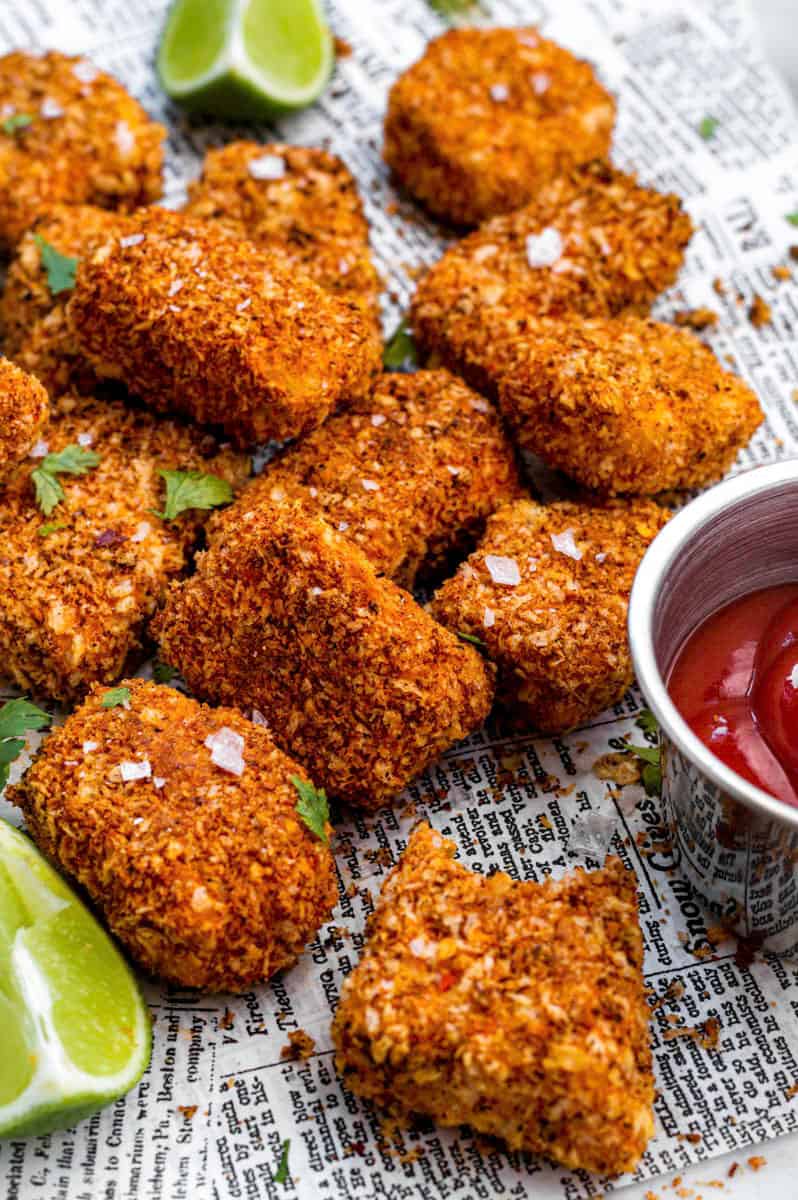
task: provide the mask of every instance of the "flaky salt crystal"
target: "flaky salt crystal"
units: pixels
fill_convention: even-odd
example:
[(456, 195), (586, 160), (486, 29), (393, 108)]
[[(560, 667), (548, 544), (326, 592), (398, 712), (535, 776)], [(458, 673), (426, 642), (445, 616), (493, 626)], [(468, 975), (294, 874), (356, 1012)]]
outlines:
[(431, 942), (423, 936), (417, 936), (410, 941), (408, 948), (413, 955), (420, 958), (429, 959), (434, 958), (436, 954), (436, 944)]
[(248, 172), (252, 178), (260, 181), (265, 180), (275, 180), (284, 177), (286, 173), (286, 166), (285, 161), (280, 155), (266, 154), (258, 158), (251, 160), (248, 165)]
[(254, 724), (265, 727), (268, 727), (268, 722), (263, 713), (256, 708), (252, 709), (251, 719)]
[(561, 533), (549, 535), (554, 549), (578, 561), (582, 558), (583, 553), (576, 545), (574, 538), (573, 530), (569, 528)]
[(49, 453), (49, 443), (41, 438), (32, 447), (30, 451), (30, 457), (35, 458), (43, 458)]
[(184, 284), (183, 280), (178, 278), (172, 281), (168, 290), (168, 296), (172, 297), (178, 293), (183, 288)]
[(453, 476), (459, 475), (461, 468), (451, 465), (447, 464), (446, 468), (449, 473)]
[(539, 268), (552, 266), (561, 257), (563, 250), (563, 244), (561, 236), (555, 228), (547, 227), (539, 234), (526, 236), (526, 256), (530, 267)]
[(135, 147), (135, 137), (127, 122), (122, 120), (116, 123), (115, 132), (115, 141), (119, 150), (123, 157), (127, 157), (131, 154)]
[(606, 559), (607, 555), (605, 552), (600, 552), (595, 555), (595, 561), (599, 563), (603, 563)]
[(495, 623), (495, 611), (489, 607), (485, 607), (483, 615), (483, 628), (491, 628)]
[(236, 306), (236, 311), (239, 312), (245, 311), (251, 304), (251, 297), (249, 297), (244, 300), (240, 302)]
[(157, 776), (153, 778), (153, 784), (156, 789), (160, 790), (165, 786), (166, 780), (164, 777), (159, 777)]
[(151, 766), (149, 760), (145, 759), (137, 762), (133, 761), (125, 761), (119, 764), (119, 770), (121, 778), (124, 782), (128, 782), (151, 778)]
[(243, 757), (243, 752), (245, 744), (243, 737), (228, 727), (224, 726), (205, 739), (205, 746), (211, 750), (211, 761), (222, 769), (232, 774), (239, 776), (243, 773), (245, 765)]
[(492, 99), (497, 102), (505, 102), (509, 97), (509, 88), (504, 84), (498, 83), (490, 86), (490, 94)]
[(550, 83), (550, 79), (548, 75), (542, 72), (538, 72), (531, 75), (530, 79), (534, 93), (539, 96), (543, 94), (548, 90)]
[(148, 522), (140, 522), (137, 526), (135, 531), (130, 540), (133, 542), (140, 542), (145, 539), (152, 529)]
[(470, 402), (472, 409), (484, 413), (488, 413), (490, 410), (490, 405), (487, 400), (480, 398), (473, 398)]
[(144, 234), (132, 234), (120, 238), (119, 243), (120, 247), (125, 248), (132, 247), (137, 245), (144, 241)]
[(90, 84), (97, 78), (98, 70), (92, 63), (85, 59), (80, 59), (73, 67), (73, 73), (79, 81), (85, 84)]
[(81, 446), (86, 447), (92, 445), (94, 439), (92, 433), (88, 432), (77, 434), (77, 443)]
[(385, 423), (386, 419), (385, 415), (381, 413), (376, 413), (371, 415), (371, 424), (376, 427), (378, 427)]
[(82, 744), (83, 754), (87, 754), (98, 748), (99, 743), (92, 741), (84, 741), (83, 746)]
[(375, 491), (379, 490), (380, 484), (372, 480), (368, 479), (362, 479), (361, 484), (364, 490), (371, 491)]
[(521, 580), (520, 570), (515, 559), (510, 557), (488, 554), (485, 558), (485, 565), (494, 583), (510, 586), (517, 586)]
[(212, 902), (205, 886), (198, 886), (193, 889), (191, 900), (191, 907), (196, 911), (203, 911), (212, 905)]
[(349, 523), (345, 521), (339, 522), (337, 527), (339, 532), (345, 532), (349, 527)]
[(56, 101), (49, 97), (45, 97), (40, 106), (40, 113), (41, 117), (48, 120), (52, 119), (56, 119), (64, 115), (64, 110)]

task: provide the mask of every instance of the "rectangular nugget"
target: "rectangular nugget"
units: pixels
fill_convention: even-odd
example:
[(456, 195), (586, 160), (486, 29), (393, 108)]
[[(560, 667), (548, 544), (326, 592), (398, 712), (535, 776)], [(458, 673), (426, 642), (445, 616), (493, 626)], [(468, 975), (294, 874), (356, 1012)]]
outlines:
[(438, 591), (431, 602), (432, 614), (449, 628), (479, 640), (498, 670), (497, 697), (515, 723), (555, 734), (576, 726), (620, 699), (632, 681), (632, 667), (626, 628), (628, 600), (634, 574), (649, 543), (668, 519), (668, 512), (650, 500), (616, 501), (603, 506), (563, 501), (544, 506), (527, 499), (499, 509), (488, 521), (486, 531), (476, 551)]
[(331, 911), (337, 897), (333, 859), (328, 845), (329, 825), (320, 824), (321, 835), (310, 830), (297, 811), (298, 792), (294, 780), (306, 780), (300, 767), (277, 749), (269, 732), (231, 709), (210, 709), (170, 688), (128, 678), (122, 695), (96, 685), (83, 705), (48, 735), (35, 761), (9, 796), (24, 812), (28, 830), (45, 854), (84, 888), (110, 928), (144, 970), (183, 986), (215, 991), (241, 991), (292, 965)]
[[(5, 674), (23, 689), (61, 700), (75, 700), (95, 681), (110, 683), (120, 676), (128, 659), (140, 651), (145, 626), (168, 579), (181, 572), (203, 517), (195, 508), (168, 522), (153, 514), (164, 508), (164, 486), (160, 469), (197, 470), (240, 484), (247, 474), (247, 460), (219, 447), (214, 438), (197, 430), (118, 405), (94, 403), (58, 417), (45, 432), (45, 441), (32, 448), (34, 455), (18, 468), (1, 491), (0, 520), (4, 550), (0, 563), (0, 653)], [(98, 464), (81, 475), (58, 475), (65, 498), (46, 516), (37, 505), (31, 475), (47, 454), (56, 454), (69, 446), (99, 455)]]
[(493, 406), (445, 370), (383, 375), (372, 394), (353, 410), (334, 416), (266, 466), (232, 506), (212, 518), (208, 529), (211, 538), (263, 501), (297, 501), (357, 543), (378, 571), (410, 589), (420, 571), (427, 578), (441, 569), (454, 553), (467, 553), (484, 526), (485, 519), (498, 505), (521, 495), (514, 452)]
[(195, 695), (216, 702), (256, 708), (264, 715), (279, 745), (304, 765), (315, 782), (334, 796), (366, 808), (379, 808), (444, 750), (483, 723), (492, 702), (492, 671), (474, 650), (432, 619), (407, 593), (377, 574), (358, 546), (298, 505), (264, 502), (232, 523), (197, 560), (197, 573), (172, 590), (153, 627), (164, 658), (180, 670)]
[(210, 224), (162, 212), (160, 224), (152, 220), (142, 232), (106, 242), (80, 263), (68, 314), (78, 347), (100, 376), (120, 379), (132, 392), (157, 409), (185, 413), (201, 423), (220, 426), (238, 446), (297, 436), (319, 424), (331, 410), (367, 392), (381, 367), (379, 347), (368, 322), (356, 308), (336, 298), (252, 244), (232, 237)]
[(28, 455), (49, 421), (49, 400), (46, 392), (38, 380), (22, 371), (18, 366), (4, 358), (0, 358), (0, 484)]
[(479, 1132), (504, 1139), (510, 1148), (541, 1153), (568, 1167), (612, 1175), (633, 1170), (654, 1131), (654, 1093), (635, 876), (611, 857), (603, 870), (587, 873), (579, 869), (556, 881), (517, 883), (502, 871), (485, 878), (454, 861), (455, 844), (422, 823), (411, 835), (406, 851), (385, 882), (360, 962), (346, 980), (332, 1029), (337, 1068), (347, 1088), (402, 1117), (422, 1112), (446, 1127), (467, 1123)]

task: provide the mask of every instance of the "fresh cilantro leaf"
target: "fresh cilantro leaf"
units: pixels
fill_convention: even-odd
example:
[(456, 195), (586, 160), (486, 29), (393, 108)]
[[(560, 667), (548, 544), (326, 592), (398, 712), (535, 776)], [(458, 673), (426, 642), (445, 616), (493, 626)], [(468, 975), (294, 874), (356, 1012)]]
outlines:
[(129, 701), (131, 696), (131, 692), (129, 688), (123, 686), (107, 690), (102, 699), (102, 708), (109, 709), (119, 706), (125, 706)]
[(643, 709), (637, 716), (635, 723), (646, 735), (657, 735), (658, 731), (658, 725), (656, 719), (651, 711), (647, 709)]
[(662, 780), (660, 747), (628, 745), (628, 752), (633, 753), (642, 764), (641, 775), (641, 781), (647, 794), (651, 796), (658, 796), (661, 791)]
[(460, 17), (468, 17), (476, 14), (489, 15), (490, 9), (480, 0), (428, 0), (429, 6), (442, 17), (453, 22)]
[(305, 824), (325, 845), (329, 844), (325, 826), (329, 819), (329, 810), (327, 798), (324, 789), (316, 789), (312, 783), (294, 775), (291, 780), (299, 795), (295, 810)]
[(463, 631), (456, 631), (457, 637), (466, 642), (472, 644), (479, 650), (483, 652), (487, 650), (486, 643), (476, 636)]
[(155, 681), (161, 684), (169, 683), (173, 678), (179, 674), (177, 670), (167, 663), (162, 661), (156, 661), (153, 666), (153, 676)]
[(714, 136), (719, 125), (718, 119), (711, 116), (705, 116), (700, 122), (698, 126), (698, 132), (701, 138), (707, 141), (711, 140)]
[(49, 725), (51, 721), (50, 715), (24, 699), (16, 699), (7, 702), (0, 710), (0, 791), (8, 782), (10, 764), (16, 759), (25, 746), (23, 734), (28, 730), (39, 730)]
[(34, 118), (30, 114), (24, 113), (16, 113), (8, 117), (2, 121), (2, 131), (7, 135), (12, 136), (31, 125)]
[(74, 289), (75, 277), (79, 259), (61, 254), (37, 232), (33, 238), (40, 250), (40, 261), (46, 272), (48, 287), (52, 296)]
[(383, 365), (388, 370), (407, 370), (418, 365), (418, 358), (417, 349), (406, 319), (403, 318), (385, 345), (383, 356)]
[(788, 214), (785, 214), (785, 218), (790, 224), (794, 226), (798, 226), (798, 210)]
[(39, 466), (32, 471), (31, 476), (35, 489), (37, 503), (45, 515), (49, 515), (55, 506), (64, 499), (64, 492), (57, 475), (61, 473), (76, 475), (83, 475), (98, 465), (101, 457), (95, 452), (78, 445), (69, 445), (59, 452), (46, 455)]
[(61, 529), (66, 528), (66, 524), (59, 522), (54, 522), (56, 523), (45, 524), (39, 527), (37, 531), (38, 535), (42, 537), (45, 537)]
[(166, 498), (163, 512), (152, 511), (164, 520), (172, 520), (188, 509), (208, 509), (229, 503), (232, 499), (232, 488), (228, 481), (211, 474), (205, 474), (199, 471), (161, 470), (159, 473), (166, 482)]
[(281, 1156), (277, 1170), (274, 1175), (274, 1182), (282, 1184), (288, 1182), (288, 1157), (290, 1146), (290, 1139), (285, 1139), (282, 1144)]

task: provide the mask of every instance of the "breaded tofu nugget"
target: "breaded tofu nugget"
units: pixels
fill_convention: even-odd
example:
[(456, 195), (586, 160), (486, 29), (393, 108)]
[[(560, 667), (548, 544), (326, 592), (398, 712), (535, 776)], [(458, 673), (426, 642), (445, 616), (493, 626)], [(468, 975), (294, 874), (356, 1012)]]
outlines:
[(384, 375), (369, 398), (354, 410), (337, 415), (272, 461), (234, 503), (210, 521), (209, 537), (223, 532), (243, 513), (257, 507), (263, 501), (299, 501), (308, 512), (319, 514), (361, 548), (379, 574), (386, 575), (404, 587), (412, 587), (420, 571), (425, 578), (436, 573), (455, 552), (467, 553), (484, 527), (485, 518), (502, 503), (521, 495), (514, 450), (493, 407), (446, 370)]
[[(242, 483), (248, 471), (247, 459), (219, 447), (213, 438), (193, 428), (117, 405), (94, 403), (55, 418), (46, 431), (46, 442), (34, 448), (37, 455), (19, 467), (0, 491), (0, 528), (4, 550), (0, 560), (0, 662), (5, 676), (27, 691), (67, 701), (80, 697), (93, 681), (111, 683), (121, 675), (129, 658), (139, 652), (144, 628), (167, 581), (181, 571), (205, 514), (194, 508), (167, 522), (152, 512), (164, 510), (165, 485), (160, 470), (195, 470), (225, 478), (233, 485)], [(79, 475), (62, 468), (54, 477), (64, 496), (46, 516), (37, 503), (33, 470), (45, 471), (51, 457), (68, 448), (99, 457)]]
[(107, 242), (80, 262), (68, 315), (79, 348), (100, 376), (121, 379), (130, 390), (156, 409), (185, 413), (201, 423), (221, 426), (236, 444), (242, 446), (299, 435), (319, 424), (332, 409), (367, 392), (381, 367), (380, 351), (370, 325), (354, 305), (334, 298), (310, 280), (285, 267), (252, 244), (233, 238), (210, 224), (163, 213), (161, 228), (154, 222), (143, 232)]
[(283, 259), (286, 266), (300, 270), (330, 292), (356, 304), (377, 324), (379, 320), (380, 281), (370, 256), (368, 226), (354, 177), (340, 158), (322, 149), (276, 143), (264, 144), (242, 140), (207, 151), (200, 178), (189, 185), (188, 200), (183, 210), (189, 216), (216, 221), (235, 236), (247, 239)]
[(0, 58), (0, 243), (9, 250), (42, 211), (57, 203), (92, 204), (105, 208), (131, 210), (161, 195), (161, 171), (165, 130), (151, 119), (119, 82), (84, 59), (51, 51), (41, 55), (15, 51)]
[(27, 457), (42, 433), (49, 418), (49, 401), (46, 391), (39, 382), (7, 359), (0, 357), (0, 482), (13, 471), (16, 466)]
[(541, 187), (571, 167), (608, 154), (615, 114), (615, 101), (597, 80), (591, 66), (531, 28), (467, 28), (451, 30), (429, 43), (422, 58), (401, 75), (390, 90), (384, 132), (384, 157), (403, 186), (437, 216), (458, 225), (475, 225), (495, 214), (512, 211), (529, 202)]
[(299, 505), (263, 503), (231, 525), (197, 560), (197, 572), (171, 592), (153, 627), (164, 659), (178, 668), (195, 694), (212, 701), (259, 709), (280, 745), (305, 766), (315, 783), (342, 800), (374, 810), (387, 802), (449, 746), (482, 724), (493, 700), (492, 672), (478, 653), (432, 619), (411, 596), (377, 574), (361, 550), (325, 522), (307, 514)]
[(711, 350), (688, 330), (634, 317), (577, 321), (540, 321), (517, 341), (515, 360), (500, 382), (499, 406), (521, 446), (590, 489), (603, 494), (655, 494), (665, 490), (698, 487), (721, 477), (764, 419), (756, 395), (743, 380), (723, 368)]
[(588, 316), (613, 316), (628, 310), (646, 315), (655, 297), (676, 279), (693, 227), (677, 196), (642, 187), (634, 177), (597, 161), (557, 179), (542, 189), (524, 209), (489, 221), (463, 240), (455, 242), (420, 282), (412, 302), (411, 323), (417, 339), (426, 351), (464, 375), (475, 386), (492, 394), (512, 337), (525, 330), (532, 316), (560, 317), (572, 313)]
[(497, 668), (497, 698), (516, 724), (556, 734), (581, 724), (622, 698), (633, 676), (626, 626), (628, 600), (635, 572), (647, 547), (670, 514), (652, 501), (640, 499), (598, 505), (562, 501), (545, 506), (524, 499), (499, 509), (490, 519), (478, 549), (436, 593), (431, 604), (432, 615), (453, 630), (478, 639)]
[(332, 1029), (337, 1068), (346, 1087), (400, 1117), (422, 1112), (444, 1126), (467, 1124), (481, 1133), (501, 1138), (511, 1148), (541, 1153), (566, 1166), (611, 1176), (634, 1169), (654, 1131), (654, 1092), (635, 875), (611, 857), (602, 870), (587, 873), (579, 867), (556, 882), (516, 882), (502, 871), (485, 878), (454, 861), (455, 845), (422, 823), (412, 833), (405, 853), (384, 883), (361, 960), (345, 981)]
[(210, 709), (170, 688), (130, 678), (124, 681), (124, 701), (105, 707), (119, 697), (96, 685), (82, 706), (47, 737), (38, 756), (11, 796), (24, 812), (29, 831), (44, 853), (83, 887), (114, 933), (142, 969), (179, 985), (211, 991), (242, 991), (293, 964), (338, 900), (333, 859), (327, 843), (311, 831), (296, 812), (298, 794), (291, 778), (306, 779), (303, 770), (276, 747), (270, 733), (232, 709)]

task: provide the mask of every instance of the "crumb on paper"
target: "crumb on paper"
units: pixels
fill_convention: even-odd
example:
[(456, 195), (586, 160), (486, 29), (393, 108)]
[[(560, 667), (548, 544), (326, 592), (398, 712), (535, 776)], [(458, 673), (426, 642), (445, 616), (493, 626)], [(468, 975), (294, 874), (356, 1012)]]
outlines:
[(305, 1060), (311, 1057), (315, 1049), (316, 1044), (315, 1039), (302, 1029), (298, 1029), (289, 1033), (288, 1038), (288, 1044), (281, 1048), (281, 1059), (295, 1061)]
[(752, 302), (748, 311), (749, 322), (755, 327), (758, 328), (770, 323), (772, 319), (772, 308), (757, 292), (752, 297)]
[(709, 307), (699, 307), (694, 309), (677, 312), (674, 317), (675, 324), (688, 327), (697, 331), (717, 325), (720, 316)]

